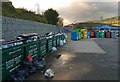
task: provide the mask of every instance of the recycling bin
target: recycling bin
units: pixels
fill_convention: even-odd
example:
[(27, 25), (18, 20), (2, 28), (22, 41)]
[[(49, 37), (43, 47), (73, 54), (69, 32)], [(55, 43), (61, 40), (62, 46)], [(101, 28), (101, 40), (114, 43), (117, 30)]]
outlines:
[(105, 38), (105, 32), (104, 31), (100, 31), (99, 34), (100, 39), (101, 38)]
[(111, 38), (112, 38), (116, 39), (117, 37), (117, 33), (115, 31), (111, 31)]
[(33, 42), (29, 42), (24, 46), (26, 47), (25, 50), (25, 54), (26, 56), (30, 55), (33, 59), (34, 58), (40, 55), (38, 48), (39, 50), (39, 42), (37, 41), (31, 41)]
[(87, 39), (87, 29), (81, 29), (82, 34), (82, 38), (85, 39)]
[(62, 39), (63, 41), (66, 37), (65, 38), (65, 33), (63, 33), (62, 35)]
[(84, 39), (84, 33), (82, 32), (81, 31), (82, 35), (82, 39)]
[(105, 38), (111, 38), (111, 32), (110, 31), (106, 31), (105, 34)]
[(39, 50), (40, 56), (46, 56), (47, 52), (47, 47), (46, 43), (47, 45), (47, 41), (46, 37), (42, 36), (41, 38), (40, 36), (39, 45)]
[(61, 31), (59, 36), (60, 40), (63, 40), (63, 33)]
[(78, 32), (78, 38), (79, 40), (82, 39), (82, 33), (81, 32), (82, 31)]
[(56, 36), (56, 45), (57, 47), (60, 46), (60, 33), (58, 33), (54, 36)]
[(78, 40), (79, 32), (71, 32), (71, 39), (74, 40)]
[(25, 48), (25, 55), (28, 56), (29, 55), (33, 58), (34, 58), (40, 55), (39, 50), (39, 38), (38, 40), (39, 37), (37, 33), (30, 33), (26, 34), (22, 34), (18, 36), (17, 35), (17, 40), (21, 40), (25, 45), (26, 43)]
[(57, 41), (56, 40), (56, 36), (55, 35), (53, 36), (52, 45), (53, 47), (57, 47), (57, 43), (56, 45)]
[(2, 78), (0, 79), (4, 80), (8, 79), (9, 75), (11, 75), (14, 71), (15, 70), (19, 67), (21, 66), (21, 62), (23, 61), (24, 57), (24, 46), (23, 42), (19, 41), (14, 41), (16, 42), (5, 43), (7, 44), (2, 44), (1, 47), (0, 51), (2, 51), (1, 56), (2, 54), (2, 56), (1, 60), (2, 58), (1, 65), (2, 63), (1, 67), (2, 66), (1, 70), (2, 74), (1, 72)]
[(87, 32), (88, 31), (84, 32), (84, 39), (87, 39)]
[(52, 51), (53, 43), (53, 35), (50, 35), (46, 37), (47, 41), (47, 53), (50, 53)]
[(95, 38), (99, 38), (99, 31), (95, 31)]
[[(54, 35), (56, 39), (56, 46), (53, 47), (57, 47), (60, 46), (60, 42), (62, 39), (62, 42), (65, 38), (65, 34), (61, 31), (59, 32), (58, 33)], [(54, 41), (54, 43), (55, 43), (55, 42)]]
[(80, 29), (75, 29), (73, 30), (71, 31), (73, 32), (80, 32)]
[(87, 33), (87, 37), (89, 40), (90, 36), (90, 31), (88, 31)]
[(90, 33), (90, 38), (94, 38), (95, 35), (94, 30), (91, 30)]
[(81, 29), (75, 29), (71, 31), (74, 32), (78, 32), (78, 40), (82, 39), (82, 34)]
[(65, 40), (67, 35), (63, 32), (61, 34), (61, 39), (59, 40), (63, 40), (61, 41)]

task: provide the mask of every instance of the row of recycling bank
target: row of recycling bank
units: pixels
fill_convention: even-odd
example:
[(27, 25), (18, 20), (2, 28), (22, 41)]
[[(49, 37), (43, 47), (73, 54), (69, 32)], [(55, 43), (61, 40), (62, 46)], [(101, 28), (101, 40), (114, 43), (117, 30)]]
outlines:
[(107, 31), (103, 30), (94, 30), (80, 29), (75, 29), (71, 31), (71, 39), (74, 40), (86, 39), (93, 38), (117, 38), (117, 32), (115, 31), (111, 31), (105, 30)]
[(6, 42), (2, 42), (2, 45), (0, 46), (0, 50), (2, 50), (2, 79), (3, 81), (6, 80), (20, 81), (23, 82), (27, 76), (34, 73), (38, 70), (39, 70), (43, 69), (46, 65), (46, 62), (45, 57), (46, 57), (51, 53), (57, 50), (58, 47), (64, 45), (66, 42), (67, 35), (63, 32), (62, 31), (55, 33), (49, 32), (51, 33), (46, 33), (45, 35), (41, 36), (37, 35), (37, 33), (22, 34), (18, 36), (17, 37), (15, 41)]

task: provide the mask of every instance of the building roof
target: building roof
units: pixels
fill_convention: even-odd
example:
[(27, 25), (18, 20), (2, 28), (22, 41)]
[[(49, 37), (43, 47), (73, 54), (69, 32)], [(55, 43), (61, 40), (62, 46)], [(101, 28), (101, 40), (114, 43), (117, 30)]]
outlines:
[(95, 28), (100, 29), (107, 29), (116, 30), (120, 30), (120, 27), (118, 27), (114, 26), (104, 25), (103, 24), (98, 26)]
[(108, 25), (100, 25), (95, 28), (104, 29), (110, 29), (112, 27)]

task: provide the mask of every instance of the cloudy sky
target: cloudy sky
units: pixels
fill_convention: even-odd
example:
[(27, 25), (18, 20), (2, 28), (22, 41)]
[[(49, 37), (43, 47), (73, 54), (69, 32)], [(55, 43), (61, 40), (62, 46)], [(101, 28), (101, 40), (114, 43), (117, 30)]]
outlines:
[(40, 13), (41, 13), (48, 9), (48, 8), (52, 8), (58, 11), (60, 15), (64, 20), (64, 25), (72, 23), (85, 21), (99, 19), (100, 19), (102, 16), (104, 20), (104, 18), (113, 17), (118, 15), (118, 1), (120, 0), (9, 0), (13, 2), (14, 7), (18, 8), (20, 7), (24, 8), (23, 7), (29, 10), (36, 11), (39, 6), (39, 9)]

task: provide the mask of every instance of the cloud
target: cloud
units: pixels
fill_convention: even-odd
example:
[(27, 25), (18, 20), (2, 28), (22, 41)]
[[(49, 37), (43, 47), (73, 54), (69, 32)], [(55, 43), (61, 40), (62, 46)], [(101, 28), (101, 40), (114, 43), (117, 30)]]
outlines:
[[(40, 13), (41, 13), (48, 9), (48, 8), (52, 8), (58, 11), (61, 17), (65, 19), (65, 22), (67, 19), (67, 22), (81, 21), (85, 21), (99, 19), (100, 19), (102, 15), (104, 19), (105, 18), (116, 16), (118, 15), (118, 1), (120, 0), (9, 0), (12, 1), (14, 6), (17, 8), (22, 7), (23, 9), (23, 7), (29, 10), (36, 11), (37, 9), (37, 8), (36, 4), (39, 3), (39, 8)], [(120, 14), (120, 11), (119, 12)]]
[(11, 2), (8, 0), (0, 0), (2, 2)]
[(105, 18), (116, 16), (118, 15), (118, 3), (116, 2), (72, 2), (74, 3), (70, 3), (72, 4), (66, 7), (59, 8), (58, 11), (63, 18), (64, 18), (64, 17), (70, 21), (85, 21), (99, 19), (100, 19), (102, 15), (104, 19)]

